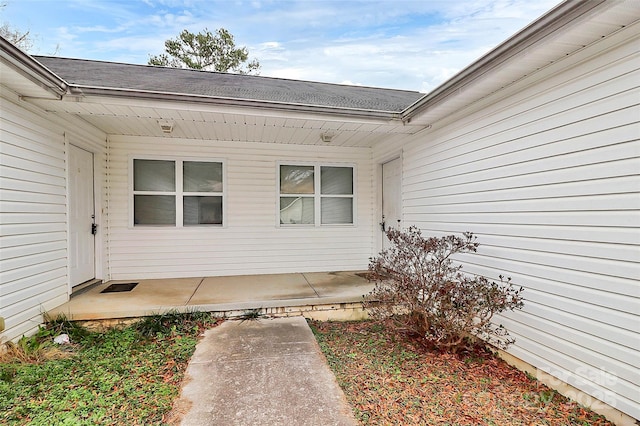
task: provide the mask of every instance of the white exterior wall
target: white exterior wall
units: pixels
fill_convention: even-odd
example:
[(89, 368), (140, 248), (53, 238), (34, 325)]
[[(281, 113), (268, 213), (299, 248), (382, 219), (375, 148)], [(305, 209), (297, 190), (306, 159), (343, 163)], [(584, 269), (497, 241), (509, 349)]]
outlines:
[[(263, 143), (249, 143), (144, 137), (111, 136), (109, 141), (108, 198), (109, 209), (108, 228), (109, 276), (113, 279), (169, 278), (366, 269), (372, 252), (372, 174), (370, 149)], [(132, 156), (139, 158), (164, 156), (168, 158), (211, 159), (224, 161), (226, 169), (225, 227), (205, 226), (183, 228), (169, 227), (130, 227), (129, 212), (131, 202), (129, 167)], [(356, 225), (290, 228), (278, 227), (277, 168), (279, 162), (333, 164), (355, 164), (356, 192)]]
[[(479, 253), (462, 258), (466, 270), (496, 279), (501, 273), (512, 277), (515, 284), (525, 286), (523, 311), (508, 314), (500, 319), (516, 340), (508, 352), (634, 417), (640, 418), (639, 328), (640, 324), (640, 194), (640, 112), (638, 30), (631, 28), (543, 70), (452, 117), (433, 124), (433, 128), (403, 148), (403, 225), (418, 225), (427, 236), (473, 231), (478, 237)], [(387, 155), (378, 149), (375, 159)]]
[(70, 291), (68, 279), (67, 204), (67, 161), (66, 146), (71, 141), (99, 151), (101, 136), (104, 149), (104, 136), (71, 120), (65, 123), (74, 123), (71, 132), (13, 94), (3, 88), (0, 121), (0, 316), (4, 318), (6, 330), (0, 334), (3, 339), (12, 340), (34, 332), (42, 322), (42, 313), (67, 301)]

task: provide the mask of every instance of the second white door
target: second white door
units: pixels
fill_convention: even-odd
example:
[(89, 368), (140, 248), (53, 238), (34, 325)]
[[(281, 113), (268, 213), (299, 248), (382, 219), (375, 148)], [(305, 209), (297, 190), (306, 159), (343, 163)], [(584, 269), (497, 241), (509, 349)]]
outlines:
[[(382, 214), (381, 231), (390, 228), (400, 228), (401, 224), (401, 207), (402, 203), (401, 186), (401, 179), (402, 163), (399, 157), (382, 165)], [(390, 243), (385, 234), (383, 238), (383, 249), (388, 248)]]

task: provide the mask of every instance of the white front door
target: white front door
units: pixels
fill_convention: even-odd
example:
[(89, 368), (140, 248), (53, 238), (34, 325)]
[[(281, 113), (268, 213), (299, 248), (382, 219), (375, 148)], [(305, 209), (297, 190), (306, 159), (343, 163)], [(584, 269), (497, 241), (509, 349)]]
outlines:
[(93, 153), (69, 144), (69, 225), (70, 251), (69, 255), (70, 275), (70, 282), (73, 287), (95, 277), (95, 240), (93, 227), (95, 215), (94, 206), (94, 186)]
[[(401, 175), (402, 165), (400, 157), (382, 164), (382, 220), (381, 231), (390, 228), (400, 228), (401, 224), (401, 207), (402, 203), (401, 186)], [(389, 248), (390, 243), (385, 234), (383, 237), (383, 249)]]

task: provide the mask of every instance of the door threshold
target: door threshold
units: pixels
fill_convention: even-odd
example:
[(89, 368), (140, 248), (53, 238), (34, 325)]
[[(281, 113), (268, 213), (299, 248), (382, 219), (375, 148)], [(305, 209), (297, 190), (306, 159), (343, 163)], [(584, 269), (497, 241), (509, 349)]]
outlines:
[(102, 283), (102, 279), (92, 279), (73, 287), (72, 289), (71, 298), (75, 297), (88, 291), (98, 285)]

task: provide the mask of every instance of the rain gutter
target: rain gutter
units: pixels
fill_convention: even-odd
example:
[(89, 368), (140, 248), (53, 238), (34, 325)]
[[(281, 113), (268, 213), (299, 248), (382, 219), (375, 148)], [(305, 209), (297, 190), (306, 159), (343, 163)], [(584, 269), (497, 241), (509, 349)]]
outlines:
[(271, 110), (275, 111), (319, 113), (335, 116), (342, 116), (391, 121), (402, 121), (402, 112), (372, 110), (353, 108), (303, 104), (284, 102), (259, 100), (239, 98), (219, 97), (191, 94), (186, 94), (128, 89), (73, 85), (64, 97), (81, 103), (84, 97), (89, 95), (115, 98), (147, 100), (172, 101), (203, 104), (219, 106), (258, 108), (262, 110)]
[(7, 62), (9, 66), (34, 83), (51, 93), (59, 99), (67, 92), (68, 88), (67, 83), (47, 68), (4, 38), (0, 36), (0, 56), (2, 60)]

